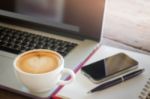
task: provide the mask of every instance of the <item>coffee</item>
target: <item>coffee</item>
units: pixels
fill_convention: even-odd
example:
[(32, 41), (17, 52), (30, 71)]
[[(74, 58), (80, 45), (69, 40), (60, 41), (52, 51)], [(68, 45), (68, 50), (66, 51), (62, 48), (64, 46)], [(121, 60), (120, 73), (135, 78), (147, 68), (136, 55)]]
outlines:
[(35, 74), (39, 74), (49, 72), (55, 70), (60, 64), (60, 57), (56, 54), (51, 52), (39, 51), (35, 52), (37, 51), (33, 52), (31, 52), (24, 55), (20, 57), (18, 61), (17, 62), (17, 67), (20, 67), (18, 68), (25, 72)]
[[(18, 79), (26, 87), (28, 91), (39, 94), (41, 92), (45, 94), (46, 91), (46, 93), (56, 86), (61, 85), (66, 85), (73, 81), (75, 79), (75, 75), (73, 71), (70, 69), (64, 68), (64, 58), (58, 53), (54, 51), (45, 49), (36, 49), (34, 50), (27, 51), (21, 54), (16, 57), (13, 63), (15, 73)], [(61, 76), (65, 75), (70, 75), (70, 79), (66, 80), (62, 80)]]

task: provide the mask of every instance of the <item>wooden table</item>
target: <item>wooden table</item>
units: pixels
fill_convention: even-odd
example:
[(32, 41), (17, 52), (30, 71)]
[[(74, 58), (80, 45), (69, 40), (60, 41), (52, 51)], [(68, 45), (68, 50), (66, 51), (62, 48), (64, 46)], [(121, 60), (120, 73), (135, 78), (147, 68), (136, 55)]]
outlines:
[(104, 21), (103, 31), (104, 35), (104, 41), (102, 41), (106, 44), (124, 48), (127, 49), (144, 53), (150, 55), (150, 33), (150, 9), (149, 11), (150, 5), (150, 1), (148, 0), (106, 0), (105, 12)]

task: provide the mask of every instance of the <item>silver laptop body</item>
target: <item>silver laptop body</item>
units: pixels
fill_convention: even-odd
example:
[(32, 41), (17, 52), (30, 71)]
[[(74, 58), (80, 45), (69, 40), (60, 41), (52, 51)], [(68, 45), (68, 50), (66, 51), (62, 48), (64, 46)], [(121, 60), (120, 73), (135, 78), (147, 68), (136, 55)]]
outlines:
[[(65, 66), (66, 68), (70, 68), (74, 70), (77, 70), (80, 66), (81, 63), (99, 46), (101, 39), (102, 35), (101, 30), (102, 32), (102, 24), (104, 8), (104, 0), (89, 1), (75, 0), (38, 0), (35, 4), (35, 0), (4, 0), (7, 2), (0, 1), (0, 26), (2, 26), (17, 30), (30, 32), (31, 33), (39, 35), (46, 37), (54, 38), (70, 42), (75, 43), (78, 45), (72, 50), (64, 57), (65, 61)], [(18, 54), (15, 54), (8, 51), (3, 50), (2, 51), (0, 47), (0, 85), (2, 89), (4, 89), (12, 91), (24, 95), (35, 98), (43, 98), (50, 97), (55, 91), (59, 89), (59, 86), (57, 86), (49, 92), (40, 94), (28, 92), (24, 86), (18, 81), (14, 73), (13, 67), (13, 63), (14, 59)], [(50, 6), (52, 2), (50, 1), (53, 1), (53, 8), (54, 15), (51, 15), (51, 13), (45, 11), (51, 11), (52, 9), (48, 8), (46, 10), (46, 6), (48, 7)], [(39, 8), (36, 9), (37, 5)], [(55, 31), (56, 29), (56, 32), (52, 32)]]

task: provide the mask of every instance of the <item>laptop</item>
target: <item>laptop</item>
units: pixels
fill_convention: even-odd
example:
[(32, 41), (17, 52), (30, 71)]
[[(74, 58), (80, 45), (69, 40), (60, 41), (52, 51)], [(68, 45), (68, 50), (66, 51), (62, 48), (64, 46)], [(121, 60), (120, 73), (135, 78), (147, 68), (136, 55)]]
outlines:
[(71, 69), (76, 70), (78, 67), (90, 54), (95, 49), (100, 45), (102, 34), (102, 28), (104, 8), (105, 0), (64, 0), (5, 0), (0, 2), (0, 82), (1, 88), (15, 91), (19, 93), (27, 94), (29, 96), (34, 97), (47, 97), (51, 95), (58, 87), (53, 89), (51, 92), (43, 94), (36, 94), (28, 92), (16, 78), (13, 69), (13, 62), (15, 57), (19, 54), (26, 51), (34, 49), (48, 49), (56, 51), (60, 53), (64, 57), (65, 61), (65, 67)]

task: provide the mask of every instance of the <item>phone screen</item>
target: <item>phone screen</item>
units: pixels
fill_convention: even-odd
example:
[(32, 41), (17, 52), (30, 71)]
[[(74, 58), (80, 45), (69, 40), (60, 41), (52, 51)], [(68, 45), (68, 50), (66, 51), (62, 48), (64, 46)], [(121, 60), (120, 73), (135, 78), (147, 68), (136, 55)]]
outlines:
[(99, 80), (106, 77), (122, 71), (126, 69), (130, 68), (137, 65), (139, 63), (125, 54), (124, 53), (120, 53), (109, 57), (96, 62), (91, 64), (84, 67), (82, 67), (82, 71), (92, 78), (92, 79), (97, 80)]

